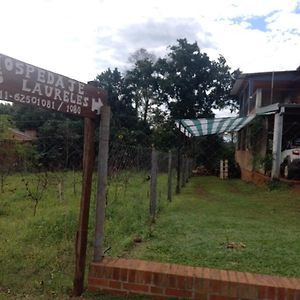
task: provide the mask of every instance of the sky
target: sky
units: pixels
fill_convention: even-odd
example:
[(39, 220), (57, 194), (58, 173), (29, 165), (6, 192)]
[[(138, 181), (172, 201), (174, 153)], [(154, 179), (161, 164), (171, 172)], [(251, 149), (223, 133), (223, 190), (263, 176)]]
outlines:
[(220, 54), (224, 56), (232, 70), (239, 68), (244, 72), (295, 70), (300, 64), (300, 0), (188, 0), (182, 1), (172, 0), (31, 0), (0, 0), (1, 15), (0, 20), (0, 53), (7, 55), (45, 69), (85, 82), (95, 79), (96, 75), (109, 68), (124, 71), (129, 68), (128, 58), (136, 50), (144, 48), (160, 57), (166, 55), (169, 45), (175, 45), (178, 38), (186, 38), (190, 43), (197, 42), (202, 52), (206, 52), (211, 59), (217, 59)]

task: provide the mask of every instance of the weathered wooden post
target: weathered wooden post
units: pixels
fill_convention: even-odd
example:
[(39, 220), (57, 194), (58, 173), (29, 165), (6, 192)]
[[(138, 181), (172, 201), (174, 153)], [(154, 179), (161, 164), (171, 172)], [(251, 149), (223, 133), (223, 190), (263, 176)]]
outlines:
[(223, 174), (224, 170), (223, 165), (223, 160), (220, 160), (220, 179), (224, 179), (224, 172)]
[(73, 291), (73, 296), (78, 296), (82, 294), (84, 286), (84, 279), (85, 267), (86, 253), (87, 243), (88, 227), (89, 215), (90, 199), (92, 183), (92, 178), (94, 162), (94, 155), (95, 157), (94, 148), (95, 124), (94, 120), (85, 117), (84, 122), (84, 140), (83, 163), (83, 175), (82, 188), (80, 209), (79, 224), (79, 228), (77, 232), (76, 238), (75, 259), (75, 271)]
[(224, 172), (224, 178), (227, 179), (228, 179), (228, 161), (229, 160), (225, 159)]
[(185, 169), (186, 155), (184, 155), (186, 154), (182, 155), (181, 166), (181, 177), (180, 175), (181, 182), (181, 186), (182, 188), (185, 187)]
[(176, 188), (176, 194), (179, 194), (181, 191), (181, 150), (179, 145), (177, 152), (177, 171)]
[(156, 213), (157, 193), (157, 152), (153, 145), (152, 147), (151, 158), (151, 170), (150, 189), (150, 215), (153, 223), (155, 220)]
[(185, 182), (188, 183), (189, 179), (189, 159), (190, 158), (186, 157), (185, 168)]
[(168, 201), (172, 202), (172, 154), (171, 150), (169, 150), (168, 157), (168, 195), (167, 197)]
[(105, 218), (106, 191), (107, 181), (108, 160), (110, 127), (110, 106), (103, 106), (101, 110), (101, 116), (99, 136), (98, 165), (97, 195), (96, 200), (96, 222), (95, 226), (94, 249), (94, 261), (98, 262), (102, 259), (103, 255), (104, 228)]
[(220, 179), (228, 179), (228, 160), (226, 159), (224, 160), (220, 160)]
[(94, 152), (95, 120), (100, 112), (100, 107), (107, 103), (107, 94), (96, 86), (90, 83), (86, 84), (61, 75), (29, 64), (4, 55), (0, 53), (0, 66), (1, 72), (0, 81), (1, 87), (0, 94), (0, 98), (4, 100), (21, 103), (35, 107), (41, 108), (58, 112), (71, 114), (78, 117), (84, 117), (84, 140), (83, 163), (83, 175), (80, 210), (79, 221), (79, 228), (76, 234), (75, 255), (75, 270), (73, 292), (73, 296), (80, 296), (83, 291), (85, 264), (88, 228), (89, 210), (94, 162)]

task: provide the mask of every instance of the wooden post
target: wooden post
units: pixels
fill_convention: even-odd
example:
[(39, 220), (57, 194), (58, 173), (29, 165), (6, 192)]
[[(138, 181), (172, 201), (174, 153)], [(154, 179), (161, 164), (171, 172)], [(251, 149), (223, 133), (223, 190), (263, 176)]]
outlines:
[(220, 179), (224, 179), (224, 172), (223, 174), (224, 170), (223, 165), (223, 160), (220, 160)]
[(156, 209), (157, 191), (157, 152), (154, 147), (152, 147), (151, 160), (151, 171), (150, 190), (150, 215), (152, 219), (152, 222), (154, 222), (156, 213)]
[(180, 147), (178, 147), (177, 154), (177, 175), (176, 190), (176, 194), (179, 194), (181, 191), (181, 183), (180, 185), (181, 181), (181, 152)]
[(224, 170), (225, 168), (224, 173), (224, 178), (227, 179), (228, 179), (228, 161), (226, 158), (225, 163), (225, 165)]
[(73, 286), (73, 296), (79, 296), (82, 294), (84, 286), (84, 280), (85, 266), (86, 254), (87, 242), (88, 230), (89, 212), (93, 170), (95, 153), (94, 152), (95, 123), (91, 118), (84, 118), (84, 140), (83, 163), (83, 176), (81, 198), (80, 210), (79, 223), (79, 228), (77, 232), (76, 238), (75, 253), (75, 272)]
[(193, 170), (193, 160), (194, 159), (190, 158), (189, 171), (189, 177), (191, 178), (193, 174), (192, 172)]
[(189, 159), (190, 158), (186, 157), (185, 166), (185, 182), (188, 183), (189, 179)]
[(279, 112), (275, 114), (274, 121), (273, 144), (273, 158), (271, 176), (272, 179), (278, 179), (280, 174), (281, 150), (282, 139), (283, 123), (283, 116), (281, 112)]
[(168, 194), (167, 198), (171, 203), (172, 199), (172, 154), (171, 149), (168, 154)]
[(103, 251), (104, 231), (105, 215), (106, 193), (107, 180), (108, 160), (109, 146), (110, 124), (110, 106), (103, 106), (101, 109), (101, 116), (99, 136), (98, 164), (98, 175), (97, 186), (96, 209), (96, 222), (95, 226), (94, 249), (94, 262), (100, 262), (104, 255)]
[(181, 165), (181, 186), (182, 188), (185, 187), (185, 168), (186, 156), (184, 155), (182, 156)]

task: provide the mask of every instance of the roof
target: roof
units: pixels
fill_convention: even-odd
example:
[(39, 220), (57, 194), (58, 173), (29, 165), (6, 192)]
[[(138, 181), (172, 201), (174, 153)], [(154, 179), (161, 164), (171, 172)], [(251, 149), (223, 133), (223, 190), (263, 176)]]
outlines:
[(245, 82), (252, 79), (253, 81), (258, 80), (271, 81), (273, 76), (273, 79), (280, 81), (280, 80), (289, 81), (300, 80), (300, 71), (298, 70), (290, 70), (288, 71), (272, 71), (264, 72), (246, 73), (242, 73), (236, 80), (231, 90), (231, 95), (237, 95), (240, 90)]
[(219, 118), (213, 118), (207, 119), (209, 118), (191, 119), (183, 119), (176, 121), (176, 126), (184, 133), (188, 136), (202, 136), (215, 134), (219, 134), (227, 132), (239, 131), (241, 129), (249, 123), (255, 118), (255, 115), (251, 115), (247, 117), (241, 117)]
[(25, 142), (28, 141), (32, 141), (36, 139), (33, 135), (26, 132), (19, 131), (18, 129), (10, 128), (9, 129), (10, 132), (8, 140), (13, 140)]

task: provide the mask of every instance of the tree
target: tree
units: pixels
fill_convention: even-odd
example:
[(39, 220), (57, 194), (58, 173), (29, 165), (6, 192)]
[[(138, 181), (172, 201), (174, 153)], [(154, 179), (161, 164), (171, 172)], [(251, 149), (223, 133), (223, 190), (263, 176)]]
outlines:
[(133, 101), (135, 110), (137, 117), (141, 119), (145, 123), (149, 120), (149, 116), (151, 112), (153, 105), (158, 102), (154, 100), (157, 98), (156, 90), (157, 92), (157, 80), (153, 75), (154, 71), (154, 67), (153, 62), (147, 59), (136, 61), (134, 68), (126, 73), (125, 78), (125, 83)]
[(213, 108), (222, 108), (236, 105), (229, 93), (231, 88), (232, 81), (230, 69), (226, 64), (226, 60), (221, 56), (217, 62), (210, 60), (206, 53), (201, 53), (197, 43), (189, 44), (186, 39), (179, 39), (178, 44), (170, 47), (170, 51), (167, 58), (159, 59), (156, 64), (156, 68), (157, 76), (161, 98), (166, 104), (170, 112), (172, 119), (185, 118), (213, 117)]
[(83, 137), (83, 123), (82, 119), (71, 115), (53, 112), (42, 109), (34, 108), (17, 104), (12, 105), (11, 118), (13, 120), (16, 127), (21, 130), (32, 129), (36, 130), (37, 134), (37, 139), (35, 142), (36, 149), (38, 154), (37, 159), (42, 166), (53, 169), (70, 168), (77, 168), (81, 166)]
[(128, 61), (133, 64), (133, 66), (137, 63), (135, 62), (147, 60), (153, 63), (155, 63), (156, 59), (156, 56), (152, 53), (148, 52), (146, 49), (142, 48), (141, 48), (137, 50), (130, 55)]

